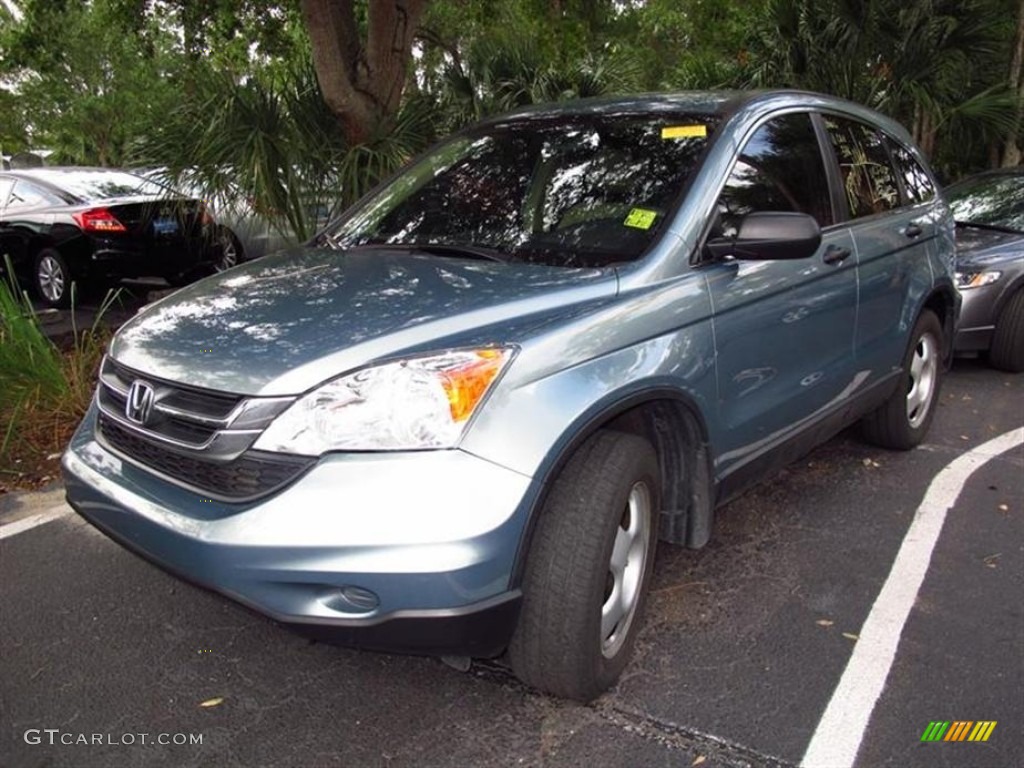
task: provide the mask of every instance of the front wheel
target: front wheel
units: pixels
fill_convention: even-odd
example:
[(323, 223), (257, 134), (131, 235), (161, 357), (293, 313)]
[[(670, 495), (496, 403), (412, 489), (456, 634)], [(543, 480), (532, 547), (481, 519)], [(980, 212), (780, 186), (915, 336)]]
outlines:
[(989, 352), (989, 361), (996, 368), (1010, 372), (1024, 372), (1024, 289), (1018, 289), (1010, 298), (999, 314)]
[(925, 310), (918, 319), (911, 338), (911, 343), (905, 357), (898, 387), (882, 406), (863, 420), (864, 437), (870, 442), (885, 448), (907, 451), (923, 441), (935, 413), (942, 376), (944, 369), (942, 360), (943, 336), (942, 326), (933, 311)]
[(659, 474), (657, 456), (647, 440), (626, 433), (599, 431), (579, 448), (558, 477), (543, 508), (528, 555), (522, 588), (523, 600), (519, 622), (508, 649), (510, 664), (519, 678), (531, 686), (564, 697), (588, 701), (613, 684), (629, 660), (636, 639), (656, 547), (656, 528), (659, 505)]

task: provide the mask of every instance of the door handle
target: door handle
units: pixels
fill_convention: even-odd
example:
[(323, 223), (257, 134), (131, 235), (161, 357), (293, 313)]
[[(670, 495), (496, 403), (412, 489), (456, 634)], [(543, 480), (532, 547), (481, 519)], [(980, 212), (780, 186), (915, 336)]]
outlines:
[(823, 255), (823, 260), (825, 264), (832, 265), (836, 265), (841, 263), (847, 259), (851, 254), (851, 250), (847, 248), (832, 244), (827, 247)]
[(913, 239), (919, 237), (923, 232), (923, 230), (919, 224), (911, 222), (906, 228), (902, 230), (902, 234), (909, 239)]

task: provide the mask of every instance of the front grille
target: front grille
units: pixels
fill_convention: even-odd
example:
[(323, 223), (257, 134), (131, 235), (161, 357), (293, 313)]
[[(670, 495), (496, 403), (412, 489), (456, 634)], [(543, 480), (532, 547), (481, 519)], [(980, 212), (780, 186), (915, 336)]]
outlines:
[(101, 412), (98, 423), (99, 435), (107, 446), (127, 458), (137, 462), (211, 497), (236, 502), (263, 496), (291, 482), (314, 463), (315, 459), (249, 451), (230, 462), (217, 463), (185, 455), (161, 446), (131, 432)]
[[(99, 408), (98, 437), (108, 447), (125, 458), (158, 472), (164, 477), (212, 498), (234, 501), (249, 500), (269, 493), (290, 482), (313, 463), (313, 459), (251, 450), (258, 436), (295, 399), (290, 397), (247, 397), (197, 388), (149, 376), (122, 366), (108, 357), (102, 363), (97, 400)], [(127, 416), (126, 405), (130, 388), (136, 380), (151, 388), (152, 402), (140, 423)]]
[(159, 403), (160, 407), (147, 427), (149, 431), (175, 439), (197, 444), (204, 442), (220, 426), (224, 426), (244, 398), (240, 396), (189, 387), (180, 384), (153, 380), (121, 365), (107, 356), (101, 368), (100, 385), (101, 404), (119, 413), (124, 413), (126, 394), (133, 381), (140, 378), (158, 385), (160, 390)]
[[(156, 411), (146, 425), (146, 429), (151, 432), (198, 447), (207, 442), (217, 430), (213, 424), (198, 423), (185, 417), (173, 416)], [(109, 386), (102, 385), (100, 391), (100, 405), (121, 415), (125, 412), (126, 398), (123, 393)]]

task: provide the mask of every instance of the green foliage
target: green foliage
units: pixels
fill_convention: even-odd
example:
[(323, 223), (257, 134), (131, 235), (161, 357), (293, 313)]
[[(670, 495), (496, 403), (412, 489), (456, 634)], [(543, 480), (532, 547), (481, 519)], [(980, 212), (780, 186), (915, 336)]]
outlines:
[[(0, 14), (0, 136), (5, 152), (31, 147), (55, 150), (57, 162), (120, 164), (130, 161), (162, 164), (201, 180), (211, 191), (232, 186), (298, 232), (309, 232), (310, 198), (325, 195), (351, 200), (434, 138), (482, 117), (532, 103), (593, 95), (651, 90), (792, 86), (828, 92), (874, 106), (905, 123), (935, 162), (953, 176), (988, 165), (994, 148), (1014, 134), (1017, 99), (1005, 84), (1019, 0), (432, 0), (419, 35), (402, 112), (378, 135), (359, 147), (345, 147), (335, 118), (323, 104), (309, 66), (309, 47), (298, 2), (284, 0), (22, 0), (23, 20)], [(355, 3), (357, 19), (365, 21), (368, 0)]]
[(768, 0), (766, 21), (752, 41), (752, 57), (758, 62), (751, 72), (750, 83), (762, 87), (789, 86), (835, 94), (876, 108), (902, 122), (932, 159), (952, 177), (984, 163), (989, 144), (1012, 132), (1017, 101), (1006, 85), (1012, 31), (1000, 9), (1007, 4), (1001, 0)]
[(351, 202), (434, 140), (432, 106), (422, 102), (409, 101), (389, 131), (358, 147), (347, 148), (333, 116), (321, 98), (308, 58), (288, 68), (264, 72), (241, 83), (208, 70), (196, 85), (193, 97), (178, 104), (150, 134), (140, 137), (132, 151), (133, 164), (167, 167), (170, 177), (196, 186), (211, 196), (250, 200), (257, 211), (296, 233), (300, 239), (312, 235), (318, 209)]
[(172, 33), (153, 22), (134, 30), (114, 0), (97, 0), (89, 4), (35, 1), (23, 3), (24, 19), (20, 22), (9, 22), (0, 29), (0, 66), (5, 77), (16, 86), (18, 110), (0, 111), (0, 135), (19, 136), (36, 147), (54, 150), (56, 162), (112, 165), (121, 164), (127, 144), (177, 98), (173, 84), (164, 77), (168, 59), (162, 54)]
[[(43, 333), (28, 296), (19, 290), (14, 280), (0, 280), (0, 389), (5, 395), (0, 401), (0, 461), (6, 462), (10, 454), (44, 456), (62, 450), (72, 430), (82, 418), (91, 399), (97, 367), (102, 356), (107, 336), (101, 325), (101, 318), (115, 297), (109, 295), (90, 329), (80, 332), (76, 329), (70, 347), (63, 352)], [(8, 259), (7, 274), (14, 274)]]
[(443, 133), (489, 116), (532, 104), (634, 91), (641, 82), (636, 63), (624, 54), (596, 55), (586, 54), (577, 59), (563, 63), (550, 61), (538, 41), (497, 31), (473, 43), (459, 59), (450, 57), (440, 65), (437, 76), (426, 81), (422, 93), (436, 101)]

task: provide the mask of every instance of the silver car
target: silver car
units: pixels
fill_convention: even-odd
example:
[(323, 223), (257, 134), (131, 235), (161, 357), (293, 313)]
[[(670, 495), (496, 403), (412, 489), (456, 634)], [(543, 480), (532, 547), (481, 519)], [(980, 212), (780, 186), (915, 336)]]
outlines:
[(958, 354), (986, 353), (992, 366), (1011, 372), (1024, 372), (1024, 167), (980, 173), (949, 187), (945, 192), (957, 223), (957, 282), (963, 297), (961, 324), (954, 343)]

